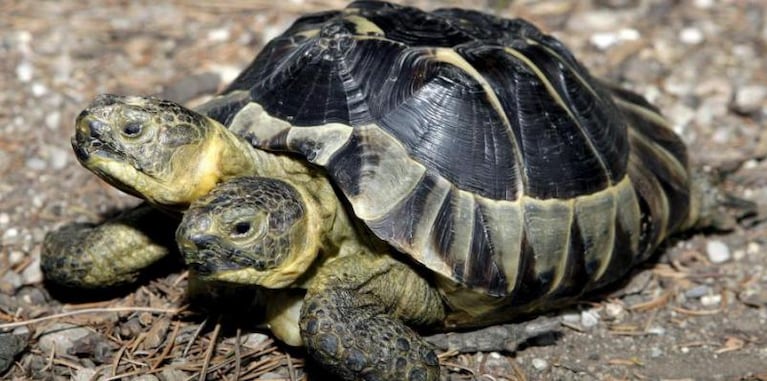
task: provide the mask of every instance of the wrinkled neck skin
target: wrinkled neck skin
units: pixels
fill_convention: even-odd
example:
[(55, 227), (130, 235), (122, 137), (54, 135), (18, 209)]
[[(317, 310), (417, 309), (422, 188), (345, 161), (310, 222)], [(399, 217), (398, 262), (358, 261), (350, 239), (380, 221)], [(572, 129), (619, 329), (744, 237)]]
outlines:
[(272, 288), (291, 287), (305, 288), (312, 277), (317, 266), (311, 266), (338, 258), (370, 251), (384, 252), (382, 243), (355, 224), (323, 170), (313, 166), (305, 161), (289, 156), (254, 148), (248, 142), (221, 126), (215, 130), (218, 135), (215, 140), (223, 141), (218, 168), (219, 182), (238, 176), (258, 176), (278, 179), (293, 185), (303, 198), (305, 202), (310, 230), (307, 234), (312, 235), (302, 252), (292, 257), (301, 264), (294, 266), (288, 266), (291, 270), (277, 274), (268, 282)]

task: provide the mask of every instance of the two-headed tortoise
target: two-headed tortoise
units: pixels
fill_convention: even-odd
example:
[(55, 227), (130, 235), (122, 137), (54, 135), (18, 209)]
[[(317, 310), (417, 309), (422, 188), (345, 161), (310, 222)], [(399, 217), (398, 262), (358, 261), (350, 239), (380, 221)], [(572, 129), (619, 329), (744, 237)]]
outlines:
[[(292, 344), (304, 344), (313, 358), (344, 379), (437, 379), (438, 363), (433, 352), (407, 325), (448, 328), (486, 325), (509, 320), (521, 313), (555, 305), (616, 280), (649, 255), (667, 235), (701, 222), (709, 201), (691, 178), (684, 146), (656, 109), (639, 96), (594, 79), (560, 42), (520, 19), (508, 20), (468, 10), (444, 9), (429, 12), (382, 2), (358, 1), (342, 10), (304, 16), (260, 52), (248, 68), (220, 95), (193, 111), (171, 102), (145, 97), (100, 96), (78, 118), (73, 145), (81, 163), (110, 183), (166, 211), (187, 211), (177, 237), (188, 264), (200, 278), (258, 285), (273, 289), (306, 289), (305, 295), (270, 300), (266, 318), (277, 336)], [(99, 285), (132, 278), (133, 273), (165, 254), (129, 215), (76, 235), (51, 235), (46, 244), (44, 268), (51, 279), (73, 285)], [(146, 220), (147, 207), (131, 212)]]

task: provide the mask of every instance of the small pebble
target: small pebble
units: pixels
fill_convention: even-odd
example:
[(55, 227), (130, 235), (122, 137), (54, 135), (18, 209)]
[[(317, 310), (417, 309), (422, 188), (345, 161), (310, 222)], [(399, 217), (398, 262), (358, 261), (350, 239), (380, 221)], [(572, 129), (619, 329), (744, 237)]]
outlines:
[(629, 28), (625, 28), (615, 32), (604, 32), (594, 33), (589, 40), (591, 44), (601, 50), (605, 50), (616, 44), (626, 41), (633, 41), (638, 40), (641, 36), (637, 30)]
[(46, 161), (38, 157), (34, 157), (27, 159), (25, 165), (26, 163), (27, 168), (37, 171), (41, 171), (45, 169), (46, 169), (47, 165)]
[(0, 375), (2, 375), (13, 363), (14, 358), (22, 352), (27, 347), (28, 343), (27, 336), (17, 335), (6, 333), (0, 333)]
[(19, 232), (17, 228), (11, 227), (13, 228), (8, 228), (3, 234), (1, 238), (2, 238), (2, 244), (8, 246), (17, 244), (20, 240), (19, 239)]
[(547, 361), (543, 359), (539, 358), (535, 358), (531, 360), (532, 367), (539, 371), (542, 371), (547, 369), (549, 365)]
[(767, 106), (767, 86), (753, 85), (748, 85), (736, 89), (732, 107), (734, 111), (744, 114), (750, 114), (758, 112), (763, 108)]
[(664, 328), (660, 326), (653, 326), (648, 328), (646, 331), (649, 334), (659, 336), (664, 336), (665, 334), (665, 328)]
[(706, 252), (710, 261), (716, 264), (722, 263), (728, 261), (730, 258), (730, 250), (728, 246), (723, 242), (719, 240), (711, 240), (707, 242), (706, 248)]
[(86, 368), (79, 368), (72, 377), (72, 381), (87, 381), (95, 379), (96, 373), (96, 369)]
[(251, 333), (246, 335), (242, 338), (241, 345), (252, 348), (257, 348), (265, 341), (270, 337), (266, 335), (259, 333)]
[(32, 95), (36, 97), (41, 97), (47, 94), (48, 93), (48, 89), (47, 88), (44, 84), (37, 82), (36, 82), (32, 84), (31, 89)]
[(21, 273), (23, 283), (28, 285), (42, 283), (43, 281), (43, 276), (40, 265), (40, 258), (38, 257), (33, 260)]
[(656, 347), (652, 347), (650, 350), (650, 357), (653, 358), (658, 358), (664, 355), (664, 353), (660, 348)]
[(701, 305), (706, 306), (715, 306), (720, 304), (721, 302), (721, 296), (720, 294), (717, 294), (713, 295), (706, 295), (700, 298)]
[(70, 324), (58, 323), (53, 325), (40, 335), (38, 342), (40, 348), (46, 355), (50, 355), (51, 351), (55, 351), (56, 354), (68, 354), (70, 349), (73, 347), (75, 342), (91, 333), (88, 329)]
[(47, 301), (46, 295), (44, 293), (40, 288), (34, 287), (22, 287), (17, 294), (17, 300), (22, 304), (29, 306), (37, 306), (45, 304)]
[(704, 41), (704, 36), (701, 30), (697, 28), (693, 27), (688, 27), (683, 29), (682, 29), (679, 35), (679, 38), (682, 43), (690, 45), (695, 45), (699, 44)]
[(11, 251), (8, 258), (9, 258), (9, 264), (12, 265), (16, 265), (20, 263), (24, 260), (26, 256), (24, 252), (18, 251)]
[(7, 225), (10, 221), (10, 215), (7, 213), (0, 213), (0, 225)]
[(170, 367), (166, 367), (160, 374), (163, 380), (168, 381), (181, 381), (189, 379), (189, 374), (180, 370)]
[(211, 30), (207, 34), (207, 39), (212, 42), (226, 42), (231, 38), (231, 34), (229, 28), (220, 28)]
[(607, 316), (613, 319), (620, 318), (618, 317), (622, 316), (625, 310), (621, 304), (615, 303), (607, 303), (603, 306), (605, 307), (605, 312)]
[(711, 288), (709, 286), (705, 285), (699, 285), (697, 286), (692, 288), (685, 291), (684, 295), (689, 298), (699, 298), (706, 295), (710, 293)]
[(55, 111), (50, 111), (52, 112), (47, 113), (45, 117), (45, 123), (46, 127), (52, 130), (58, 130), (60, 126), (61, 119), (61, 115), (59, 112)]
[(6, 271), (0, 278), (0, 291), (9, 294), (14, 294), (16, 290), (22, 286), (23, 282), (21, 276), (17, 272), (13, 271)]
[(581, 317), (579, 313), (567, 313), (563, 315), (562, 314), (562, 318), (563, 322), (573, 324), (579, 324), (581, 321)]
[(22, 61), (16, 68), (16, 73), (17, 79), (21, 82), (28, 82), (32, 79), (34, 70), (32, 64), (27, 61)]
[(638, 30), (631, 28), (623, 28), (618, 31), (618, 36), (621, 41), (636, 41), (640, 39), (641, 35)]
[(581, 317), (580, 322), (583, 328), (587, 328), (586, 329), (595, 327), (599, 322), (599, 316), (597, 312), (593, 310), (581, 311)]

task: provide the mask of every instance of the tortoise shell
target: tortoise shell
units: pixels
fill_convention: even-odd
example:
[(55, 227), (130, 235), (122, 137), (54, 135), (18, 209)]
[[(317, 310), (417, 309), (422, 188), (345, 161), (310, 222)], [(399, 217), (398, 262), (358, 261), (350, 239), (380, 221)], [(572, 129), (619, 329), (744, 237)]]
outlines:
[(324, 169), (356, 213), (373, 233), (413, 259), (462, 288), (513, 300), (515, 305), (578, 294), (622, 276), (632, 264), (643, 259), (666, 235), (686, 222), (689, 206), (689, 185), (685, 149), (655, 108), (637, 95), (595, 80), (560, 42), (521, 19), (504, 19), (472, 11), (445, 8), (431, 12), (381, 2), (357, 1), (342, 10), (309, 15), (297, 20), (286, 32), (271, 41), (240, 76), (202, 110), (264, 150), (291, 152)]

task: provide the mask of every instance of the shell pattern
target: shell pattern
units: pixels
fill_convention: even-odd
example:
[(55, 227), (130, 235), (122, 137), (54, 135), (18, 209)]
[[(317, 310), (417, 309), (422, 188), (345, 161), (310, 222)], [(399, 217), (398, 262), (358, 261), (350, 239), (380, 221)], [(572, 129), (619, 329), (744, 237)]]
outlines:
[(520, 306), (571, 297), (613, 281), (646, 256), (667, 236), (687, 222), (690, 200), (686, 149), (657, 110), (641, 97), (593, 78), (561, 43), (521, 19), (504, 19), (472, 11), (445, 8), (431, 12), (381, 2), (358, 1), (341, 10), (306, 16), (296, 21), (285, 33), (271, 41), (230, 87), (204, 110), (261, 149), (294, 153), (323, 168), (373, 233), (454, 285), (448, 297), (454, 308), (479, 314), (478, 306), (460, 295), (466, 290), (488, 296), (502, 304)]

